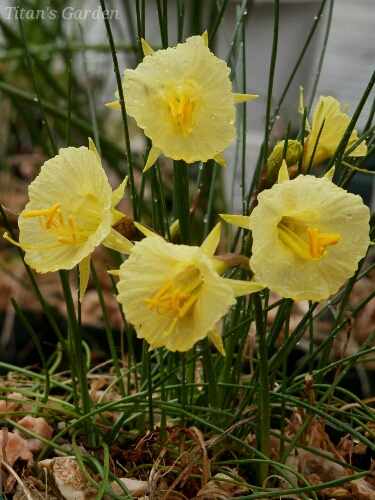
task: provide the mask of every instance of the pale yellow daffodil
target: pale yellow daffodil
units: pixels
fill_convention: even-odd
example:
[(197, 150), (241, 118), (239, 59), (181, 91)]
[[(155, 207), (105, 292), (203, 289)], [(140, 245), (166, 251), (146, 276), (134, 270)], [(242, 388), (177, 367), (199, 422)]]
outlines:
[[(332, 157), (336, 150), (350, 122), (350, 118), (346, 113), (340, 111), (340, 104), (337, 100), (330, 96), (321, 96), (314, 112), (312, 124), (310, 132), (305, 141), (304, 147), (302, 168), (305, 172), (308, 167), (317, 141), (318, 142), (312, 162), (313, 167)], [(364, 141), (348, 155), (352, 157), (361, 157), (367, 155), (367, 147)], [(357, 130), (353, 130), (345, 150), (348, 151), (358, 140)], [(318, 141), (318, 135), (323, 124), (323, 126), (321, 134)]]
[[(184, 43), (171, 48), (154, 52), (143, 39), (142, 43), (145, 55), (144, 59), (135, 70), (125, 70), (123, 88), (127, 114), (135, 118), (138, 125), (152, 141), (152, 147), (144, 171), (151, 167), (162, 152), (167, 156), (175, 160), (183, 160), (188, 163), (213, 159), (226, 167), (222, 152), (230, 143), (235, 136), (234, 124), (236, 115), (235, 104), (256, 98), (257, 96), (245, 94), (236, 94), (232, 92), (232, 84), (229, 78), (230, 69), (225, 62), (214, 56), (207, 46), (207, 32), (202, 36), (193, 36)], [(119, 102), (106, 104), (111, 108), (120, 109)]]
[(225, 355), (222, 339), (215, 326), (236, 302), (235, 297), (259, 291), (264, 287), (257, 283), (224, 278), (219, 275), (223, 270), (223, 263), (213, 257), (220, 239), (220, 223), (215, 227), (200, 247), (172, 244), (138, 224), (135, 225), (147, 236), (142, 241), (136, 242), (130, 256), (120, 267), (117, 300), (121, 303), (127, 320), (134, 325), (139, 338), (144, 338), (150, 345), (150, 349), (164, 346), (171, 351), (187, 351), (197, 342), (208, 335), (221, 354)]
[(126, 178), (116, 190), (112, 191), (94, 143), (89, 139), (89, 149), (85, 147), (76, 148), (72, 147), (60, 149), (59, 154), (45, 163), (36, 179), (29, 186), (29, 201), (20, 216), (18, 222), (20, 233), (18, 245), (5, 233), (4, 237), (25, 250), (25, 262), (39, 273), (44, 273), (73, 268), (78, 263), (80, 267), (80, 300), (82, 298), (87, 286), (89, 274), (91, 252), (100, 244), (124, 253), (130, 253), (133, 244), (111, 227), (125, 215), (114, 208), (123, 197), (126, 184)]
[(255, 279), (284, 297), (300, 300), (320, 301), (335, 293), (356, 271), (360, 260), (365, 256), (370, 243), (369, 234), (369, 209), (364, 205), (360, 196), (351, 194), (332, 183), (333, 169), (323, 178), (301, 175), (290, 181), (285, 160), (279, 172), (278, 184), (258, 194), (258, 205), (249, 217), (226, 215), (221, 216), (229, 222), (251, 230), (253, 240), (250, 264)]

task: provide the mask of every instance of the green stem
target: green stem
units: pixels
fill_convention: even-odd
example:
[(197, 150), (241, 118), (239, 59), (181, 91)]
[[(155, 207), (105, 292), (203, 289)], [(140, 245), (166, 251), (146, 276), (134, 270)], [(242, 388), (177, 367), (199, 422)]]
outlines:
[[(180, 401), (181, 407), (183, 411), (185, 411), (187, 400), (186, 379), (186, 362), (185, 353), (183, 352), (179, 354), (181, 370), (181, 380)], [(180, 421), (180, 424), (183, 428), (185, 425), (185, 417), (184, 413), (182, 413)]]
[(43, 403), (47, 403), (51, 389), (50, 374), (43, 350), (38, 337), (33, 328), (19, 307), (15, 299), (11, 297), (10, 299), (17, 315), (29, 333), (37, 349), (42, 362), (45, 378), (45, 385), (44, 396), (42, 400)]
[(81, 38), (81, 46), (84, 72), (86, 89), (87, 89), (87, 94), (90, 113), (91, 121), (93, 129), (94, 135), (94, 142), (98, 152), (99, 156), (101, 156), (101, 146), (99, 140), (99, 135), (95, 110), (94, 102), (88, 70), (87, 66), (86, 49), (85, 45), (83, 28), (81, 23), (79, 23), (80, 34)]
[(330, 0), (330, 6), (329, 4), (327, 23), (324, 38), (320, 52), (319, 63), (315, 74), (315, 78), (313, 84), (312, 89), (310, 93), (310, 97), (307, 108), (308, 115), (312, 106), (318, 84), (324, 60), (330, 32), (334, 2), (334, 0)]
[[(233, 359), (235, 354), (235, 350), (238, 344), (238, 332), (233, 332), (226, 341), (225, 345), (225, 349), (226, 355), (224, 359), (224, 366), (220, 374), (220, 382), (225, 384), (229, 383), (233, 363)], [(236, 306), (234, 310), (231, 311), (229, 319), (229, 324), (226, 330), (230, 330), (237, 325), (240, 321), (240, 314), (241, 304), (239, 299)], [(225, 387), (222, 387), (220, 391), (220, 400), (219, 407), (225, 408), (229, 390)]]
[(225, 10), (227, 6), (228, 0), (224, 0), (220, 8), (220, 10), (215, 21), (215, 23), (209, 34), (208, 32), (209, 38), (209, 47), (212, 48), (214, 38), (222, 20)]
[(149, 429), (152, 431), (154, 427), (153, 400), (153, 384), (152, 375), (151, 354), (149, 350), (147, 352), (147, 378), (148, 382), (147, 385), (148, 395), (149, 425)]
[[(209, 398), (210, 404), (212, 408), (220, 408), (219, 403), (219, 396), (217, 384), (217, 379), (213, 362), (212, 355), (207, 337), (200, 341), (202, 351), (202, 355), (204, 371), (205, 377), (208, 383)], [(214, 425), (219, 425), (218, 419), (218, 415), (214, 413), (212, 416), (212, 421)]]
[(271, 120), (271, 111), (272, 97), (274, 76), (276, 64), (277, 51), (278, 43), (279, 19), (279, 0), (275, 0), (274, 15), (274, 31), (272, 51), (271, 58), (269, 80), (268, 84), (267, 103), (265, 133), (264, 145), (265, 144), (264, 152), (266, 156), (265, 158), (266, 160), (268, 149), (269, 141), (269, 137), (271, 130), (272, 125)]
[(103, 318), (105, 326), (106, 333), (115, 372), (118, 379), (118, 385), (121, 396), (125, 398), (126, 394), (123, 379), (123, 373), (122, 373), (112, 332), (112, 330), (107, 311), (103, 295), (102, 290), (94, 265), (91, 260), (90, 266), (95, 285), (97, 291), (100, 304), (102, 310)]
[(210, 231), (212, 215), (215, 199), (216, 186), (216, 182), (218, 170), (218, 164), (210, 159), (207, 166), (212, 167), (212, 176), (210, 182), (209, 196), (207, 205), (207, 209), (205, 218), (204, 233), (204, 239), (207, 237)]
[(179, 220), (181, 243), (187, 245), (191, 245), (190, 207), (189, 194), (189, 173), (188, 166), (184, 161), (180, 160), (178, 161), (174, 160), (174, 207), (176, 216)]
[(184, 0), (177, 0), (177, 37), (178, 43), (182, 43), (183, 41), (183, 29), (185, 10), (185, 4)]
[[(133, 217), (136, 222), (138, 220), (137, 213), (137, 204), (132, 157), (131, 152), (129, 132), (123, 90), (117, 56), (117, 52), (115, 46), (109, 21), (105, 16), (104, 20), (111, 51), (119, 96), (119, 102), (121, 109), (125, 140), (126, 150), (126, 157), (129, 175), (129, 183), (133, 213)], [(106, 11), (106, 8), (104, 0), (100, 0), (100, 2), (103, 12)]]
[[(163, 379), (165, 375), (164, 364), (164, 349), (165, 348), (162, 347), (158, 348), (159, 362), (160, 377)], [(160, 385), (160, 396), (162, 401), (166, 401), (166, 397), (165, 384), (163, 381)], [(165, 427), (166, 425), (166, 413), (163, 409), (162, 411), (161, 418), (161, 427)]]
[(82, 340), (82, 331), (79, 327), (74, 306), (70, 285), (68, 272), (64, 270), (59, 271), (64, 297), (66, 303), (69, 326), (69, 331), (71, 338), (73, 349), (72, 356), (74, 361), (74, 365), (70, 367), (77, 372), (78, 385), (80, 394), (75, 394), (76, 403), (76, 407), (79, 408), (78, 401), (79, 397), (82, 401), (82, 414), (88, 414), (91, 410), (91, 404), (86, 373), (86, 364), (83, 357)]
[(67, 102), (67, 114), (66, 135), (66, 147), (69, 147), (70, 143), (71, 127), (71, 108), (72, 86), (72, 60), (69, 61), (68, 72), (68, 81)]
[[(265, 457), (269, 458), (270, 454), (270, 392), (268, 371), (267, 344), (266, 331), (263, 316), (262, 304), (260, 296), (257, 292), (253, 297), (255, 309), (255, 317), (257, 333), (256, 337), (258, 349), (259, 369), (259, 391), (258, 395), (259, 401), (259, 411), (257, 437), (259, 450)], [(268, 476), (269, 463), (267, 461), (259, 463), (258, 478), (258, 484), (262, 485)]]
[[(280, 454), (283, 454), (284, 446), (285, 418), (286, 418), (286, 407), (285, 400), (282, 400), (281, 404), (280, 415)], [(292, 302), (293, 300), (287, 299), (285, 306), (286, 311), (285, 312), (285, 325), (284, 338), (283, 343), (287, 342), (289, 335), (289, 327)], [(281, 382), (282, 390), (282, 394), (286, 395), (287, 387), (287, 382), (286, 384), (287, 376), (288, 357), (283, 357), (282, 370), (282, 384)]]
[(44, 108), (41, 103), (41, 97), (34, 72), (30, 54), (21, 18), (19, 18), (19, 22), (20, 30), (25, 52), (25, 54), (29, 71), (32, 81), (37, 101), (38, 101), (39, 109), (42, 117), (42, 121), (46, 131), (54, 154), (56, 155), (58, 151), (46, 116)]

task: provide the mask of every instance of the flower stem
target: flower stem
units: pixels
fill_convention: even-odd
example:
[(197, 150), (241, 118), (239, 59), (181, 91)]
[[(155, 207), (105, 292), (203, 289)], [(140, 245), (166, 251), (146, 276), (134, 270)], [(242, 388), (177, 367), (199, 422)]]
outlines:
[(73, 372), (75, 371), (77, 375), (79, 393), (74, 395), (76, 399), (75, 403), (78, 410), (79, 406), (78, 401), (80, 397), (82, 401), (82, 414), (88, 414), (91, 410), (91, 401), (89, 395), (86, 364), (84, 359), (82, 345), (82, 331), (78, 323), (74, 306), (70, 285), (68, 272), (62, 269), (59, 273), (67, 309), (67, 314), (69, 326), (69, 335), (71, 335), (71, 343), (73, 351), (71, 353), (74, 362), (71, 368)]
[(115, 372), (118, 379), (118, 385), (121, 396), (124, 398), (126, 394), (121, 368), (117, 353), (115, 342), (113, 336), (111, 327), (102, 291), (95, 267), (91, 260), (90, 267), (91, 271), (94, 281), (103, 315), (103, 319), (105, 327), (107, 339), (109, 346)]
[[(135, 188), (133, 168), (133, 164), (130, 145), (130, 140), (127, 119), (125, 103), (120, 72), (118, 63), (117, 54), (109, 21), (105, 16), (104, 20), (111, 51), (118, 90), (124, 131), (126, 151), (126, 157), (129, 175), (129, 184), (132, 204), (133, 212), (133, 217), (136, 222), (138, 220), (137, 213), (137, 197)], [(100, 0), (102, 11), (106, 11), (105, 0)]]
[(209, 165), (212, 169), (212, 175), (210, 183), (209, 196), (207, 205), (207, 209), (205, 219), (206, 219), (204, 227), (204, 239), (207, 237), (210, 231), (211, 220), (212, 218), (213, 208), (215, 200), (216, 186), (216, 182), (218, 170), (218, 164), (213, 161), (209, 161)]
[[(216, 409), (220, 407), (219, 402), (219, 396), (217, 384), (217, 380), (208, 339), (205, 338), (200, 341), (203, 364), (205, 377), (208, 383), (209, 399), (211, 407)], [(212, 422), (214, 425), (218, 425), (217, 418), (218, 420), (218, 414), (212, 414)]]
[(179, 353), (181, 370), (181, 381), (180, 400), (182, 412), (181, 411), (180, 424), (183, 428), (185, 425), (185, 417), (184, 413), (186, 409), (187, 398), (186, 383), (186, 361), (185, 354), (186, 353), (183, 352)]
[(190, 245), (191, 243), (190, 211), (189, 190), (189, 172), (187, 164), (181, 160), (178, 161), (174, 160), (174, 208), (175, 218), (179, 219), (181, 242), (183, 244)]
[[(253, 297), (255, 309), (255, 318), (257, 331), (256, 336), (258, 350), (259, 368), (259, 391), (258, 395), (259, 399), (259, 413), (257, 434), (258, 450), (269, 459), (270, 453), (270, 393), (268, 370), (267, 347), (267, 342), (265, 326), (264, 322), (262, 305), (260, 296), (257, 292)], [(258, 484), (262, 485), (268, 476), (268, 470), (269, 466), (268, 462), (260, 462), (258, 472)]]

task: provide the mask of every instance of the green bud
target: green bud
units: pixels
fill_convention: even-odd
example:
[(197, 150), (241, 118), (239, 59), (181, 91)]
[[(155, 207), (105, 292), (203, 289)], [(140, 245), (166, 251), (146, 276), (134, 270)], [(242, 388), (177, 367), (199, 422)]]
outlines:
[[(267, 164), (267, 179), (266, 186), (271, 187), (277, 181), (278, 173), (282, 164), (285, 141), (281, 141), (277, 143), (268, 159)], [(288, 168), (296, 164), (299, 160), (303, 150), (302, 144), (296, 140), (289, 140), (285, 160), (287, 164)]]

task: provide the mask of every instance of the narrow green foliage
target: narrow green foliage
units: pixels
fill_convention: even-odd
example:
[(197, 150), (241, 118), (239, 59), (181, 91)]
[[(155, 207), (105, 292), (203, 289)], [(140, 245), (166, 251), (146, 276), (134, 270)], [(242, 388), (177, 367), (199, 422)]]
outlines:
[[(93, 249), (88, 294), (94, 304), (87, 314), (85, 295), (81, 304), (74, 288), (76, 269), (59, 269), (58, 294), (43, 297), (43, 282), (24, 261), (25, 250), (2, 248), (1, 272), (23, 288), (31, 286), (58, 345), (49, 358), (39, 332), (26, 315), (22, 300), (9, 299), (19, 320), (35, 345), (40, 366), (26, 369), (0, 360), (0, 370), (14, 373), (15, 388), (4, 378), (0, 402), (6, 401), (0, 416), (10, 430), (21, 431), (45, 444), (35, 463), (62, 451), (76, 458), (87, 481), (97, 491), (95, 499), (132, 497), (121, 477), (146, 477), (152, 490), (162, 476), (168, 488), (176, 482), (175, 494), (187, 498), (211, 481), (230, 484), (235, 498), (246, 500), (284, 496), (316, 500), (330, 488), (348, 488), (346, 476), (311, 485), (301, 469), (290, 465), (302, 450), (314, 453), (317, 459), (350, 470), (350, 482), (371, 476), (370, 465), (353, 453), (349, 464), (338, 443), (342, 435), (374, 453), (373, 404), (371, 397), (375, 334), (369, 323), (365, 336), (361, 322), (370, 309), (375, 292), (370, 285), (375, 269), (373, 249), (362, 253), (354, 274), (323, 302), (294, 302), (293, 295), (268, 289), (244, 296), (238, 289), (268, 276), (256, 268), (255, 210), (285, 182), (300, 174), (325, 182), (313, 160), (319, 156), (329, 119), (324, 116), (314, 144), (308, 143), (313, 107), (334, 17), (333, 0), (321, 0), (311, 21), (290, 75), (284, 75), (285, 88), (275, 89), (281, 69), (278, 64), (283, 2), (272, 2), (272, 44), (268, 54), (259, 56), (270, 71), (262, 89), (252, 89), (252, 72), (256, 72), (258, 60), (248, 61), (249, 20), (257, 2), (176, 0), (175, 5), (166, 0), (135, 0), (116, 7), (125, 19), (102, 18), (107, 39), (90, 45), (86, 21), (75, 19), (70, 33), (60, 16), (51, 23), (26, 19), (18, 19), (18, 27), (0, 20), (5, 48), (0, 60), (6, 63), (0, 87), (6, 142), (0, 152), (5, 164), (24, 147), (30, 154), (42, 152), (51, 159), (61, 147), (87, 146), (87, 136), (93, 138), (111, 183), (116, 186), (129, 175), (123, 202), (125, 216), (112, 207), (110, 233), (131, 239), (126, 256), (111, 247), (107, 254)], [(207, 162), (193, 164), (163, 156), (157, 140), (143, 123), (128, 116), (136, 101), (125, 103), (127, 88), (122, 72), (144, 61), (158, 59), (141, 40), (162, 51), (208, 30), (199, 42), (205, 52), (225, 51), (230, 77), (228, 99), (236, 100), (235, 140), (226, 151), (215, 151)], [(355, 128), (375, 83), (373, 72), (347, 128), (323, 166), (325, 173), (335, 166), (334, 183), (347, 190), (359, 171), (370, 177), (375, 149), (374, 100), (362, 131)], [(315, 233), (314, 218), (306, 232), (301, 218), (294, 228), (283, 214), (275, 225), (275, 251), (264, 251), (264, 262), (272, 266), (282, 243), (292, 234), (289, 252), (317, 265), (340, 240), (336, 234)], [(138, 281), (126, 281), (130, 301), (122, 303), (116, 284), (142, 247), (144, 236), (147, 244), (163, 237), (168, 243), (165, 251), (194, 245), (194, 257), (204, 254), (202, 267), (173, 256), (164, 265), (160, 249), (154, 264), (148, 264), (146, 252), (136, 271)], [(321, 50), (299, 123), (289, 119), (285, 98), (323, 19)], [(194, 131), (194, 113), (201, 103), (195, 97), (169, 93), (152, 98), (165, 100), (165, 115), (188, 142)], [(231, 94), (230, 82), (235, 94), (259, 93), (263, 107), (259, 130), (263, 138), (257, 162), (249, 148), (251, 103)], [(217, 319), (213, 288), (201, 312), (199, 300), (211, 285), (203, 273), (218, 270), (223, 287), (234, 291), (222, 317)], [(199, 314), (213, 323), (186, 352), (170, 349), (167, 340), (170, 335), (194, 335)], [(18, 423), (27, 414), (45, 419), (55, 429), (52, 439), (45, 439)], [(14, 242), (18, 242), (17, 223), (0, 203), (0, 222)], [(59, 238), (51, 250), (65, 244), (68, 251), (75, 252), (76, 230), (73, 215), (68, 220), (72, 241)], [(104, 107), (108, 86), (117, 91), (121, 115)], [(37, 211), (42, 228), (54, 231), (63, 222), (62, 210), (47, 223)], [(332, 456), (313, 442), (317, 433), (338, 450)], [(147, 314), (154, 315), (153, 339), (142, 334)], [(222, 221), (219, 214), (240, 215), (240, 228)], [(93, 341), (85, 321), (94, 319), (100, 335)], [(149, 171), (142, 173), (150, 151), (160, 154)], [(370, 240), (375, 238), (375, 214), (369, 220)], [(22, 278), (12, 267), (16, 261), (26, 269)], [(365, 143), (368, 149), (359, 157), (349, 156)], [(18, 392), (31, 408), (26, 411), (13, 392)], [(105, 78), (95, 70), (107, 60)], [(215, 322), (224, 344), (225, 356), (218, 343)], [(40, 5), (36, 0), (20, 3), (31, 9)], [(352, 376), (362, 392), (348, 388)], [(188, 94), (197, 83), (189, 73)], [(146, 265), (151, 275), (139, 286)], [(152, 93), (153, 78), (141, 84)], [(132, 315), (138, 307), (143, 316), (133, 322)], [(217, 101), (213, 121), (224, 107)], [(63, 307), (56, 308), (56, 296), (63, 297)], [(66, 439), (72, 443), (70, 451), (60, 444)], [(168, 85), (176, 76), (162, 75)], [(114, 493), (113, 480), (124, 494)], [(325, 279), (320, 267), (315, 280)], [(151, 23), (158, 25), (158, 33), (151, 32)], [(221, 233), (212, 231), (221, 220)], [(107, 2), (100, 0), (101, 10), (107, 10)], [(266, 216), (260, 226), (268, 231)], [(82, 455), (80, 446), (86, 446), (89, 453)], [(310, 162), (303, 156), (309, 146)], [(82, 203), (91, 204), (89, 192)], [(279, 213), (271, 199), (272, 213)], [(134, 296), (138, 302), (127, 310)], [(166, 317), (172, 328), (163, 326)], [(188, 280), (198, 271), (195, 281)]]

